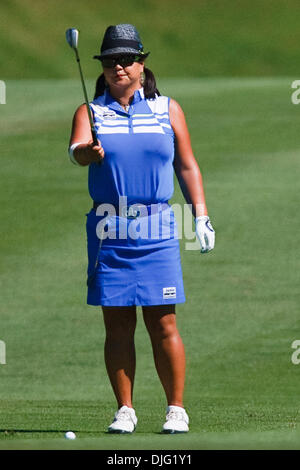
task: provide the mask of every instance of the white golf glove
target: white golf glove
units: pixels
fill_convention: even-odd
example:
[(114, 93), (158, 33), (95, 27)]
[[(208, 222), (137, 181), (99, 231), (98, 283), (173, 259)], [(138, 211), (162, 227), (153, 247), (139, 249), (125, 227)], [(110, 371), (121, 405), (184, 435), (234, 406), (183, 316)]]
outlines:
[(195, 218), (195, 225), (196, 235), (200, 243), (201, 249), (201, 253), (206, 253), (213, 249), (215, 244), (215, 233), (208, 216), (200, 216)]

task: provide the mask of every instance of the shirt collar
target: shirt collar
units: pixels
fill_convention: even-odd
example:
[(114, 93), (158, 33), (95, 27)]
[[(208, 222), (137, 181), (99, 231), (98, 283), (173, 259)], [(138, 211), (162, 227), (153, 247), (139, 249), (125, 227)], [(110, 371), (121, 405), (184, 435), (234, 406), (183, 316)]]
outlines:
[[(107, 88), (104, 93), (104, 105), (108, 107), (117, 111), (125, 112), (121, 105), (114, 99)], [(135, 91), (134, 94), (133, 100), (131, 104), (131, 106), (136, 104), (144, 99), (144, 90), (142, 86), (141, 88)]]

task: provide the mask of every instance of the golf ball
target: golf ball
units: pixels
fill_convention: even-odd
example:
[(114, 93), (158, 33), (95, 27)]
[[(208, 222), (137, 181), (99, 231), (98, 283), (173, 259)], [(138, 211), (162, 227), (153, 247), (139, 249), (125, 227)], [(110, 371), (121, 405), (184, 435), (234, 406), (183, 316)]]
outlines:
[(76, 434), (74, 432), (70, 431), (69, 431), (65, 433), (65, 438), (71, 440), (72, 440), (76, 439)]

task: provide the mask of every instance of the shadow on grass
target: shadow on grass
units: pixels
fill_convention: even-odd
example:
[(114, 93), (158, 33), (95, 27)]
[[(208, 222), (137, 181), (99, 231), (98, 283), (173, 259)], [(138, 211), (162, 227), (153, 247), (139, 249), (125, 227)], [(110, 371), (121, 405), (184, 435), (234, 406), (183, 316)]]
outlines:
[[(0, 433), (6, 434), (23, 433), (64, 433), (68, 431), (67, 429), (60, 430), (48, 429), (0, 429)], [(76, 430), (72, 432), (78, 432)]]
[[(25, 433), (65, 433), (70, 430), (68, 429), (21, 429), (15, 428), (13, 429), (8, 428), (4, 429), (0, 429), (0, 434), (4, 434)], [(91, 431), (84, 431), (77, 429), (73, 429), (72, 427), (72, 432), (76, 433), (85, 434), (96, 434), (94, 433), (111, 436), (114, 435), (136, 435), (140, 434), (136, 432), (132, 433), (116, 433), (118, 432), (113, 433), (106, 431), (93, 430)], [(150, 434), (161, 436), (168, 435), (170, 434), (166, 433), (155, 431), (157, 432), (153, 432)]]
[[(64, 434), (68, 431), (70, 431), (70, 429), (21, 429), (17, 428), (11, 429), (12, 428), (9, 428), (5, 429), (0, 429), (0, 438), (2, 436), (1, 435), (5, 435), (9, 436), (20, 433), (21, 434), (30, 434), (37, 433), (46, 434), (50, 433), (55, 434)], [(97, 430), (88, 431), (84, 431), (75, 429), (72, 428), (72, 432), (77, 433), (83, 434), (88, 436), (97, 434), (98, 435), (102, 435), (106, 434), (106, 432)]]

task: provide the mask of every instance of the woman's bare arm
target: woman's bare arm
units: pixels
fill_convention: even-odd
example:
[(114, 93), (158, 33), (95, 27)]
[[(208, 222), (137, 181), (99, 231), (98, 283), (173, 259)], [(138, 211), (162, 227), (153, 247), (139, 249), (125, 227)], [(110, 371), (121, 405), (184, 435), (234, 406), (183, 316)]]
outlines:
[(72, 129), (69, 145), (70, 146), (76, 143), (81, 143), (74, 149), (73, 153), (74, 157), (79, 164), (83, 166), (88, 165), (93, 162), (97, 162), (101, 161), (104, 156), (104, 151), (100, 141), (98, 139), (99, 145), (94, 147), (93, 143), (89, 120), (87, 111), (85, 103), (76, 110), (73, 118)]
[(183, 111), (179, 104), (171, 98), (169, 111), (171, 124), (175, 134), (175, 148), (174, 169), (180, 185), (183, 194), (187, 202), (192, 205), (192, 212), (195, 217), (207, 215), (207, 211), (203, 186), (202, 177), (198, 164), (194, 156), (189, 133)]

